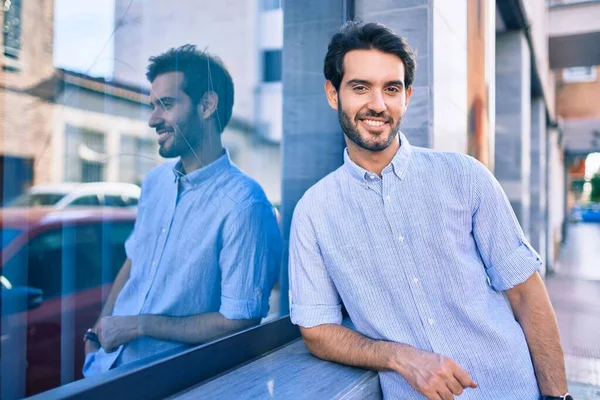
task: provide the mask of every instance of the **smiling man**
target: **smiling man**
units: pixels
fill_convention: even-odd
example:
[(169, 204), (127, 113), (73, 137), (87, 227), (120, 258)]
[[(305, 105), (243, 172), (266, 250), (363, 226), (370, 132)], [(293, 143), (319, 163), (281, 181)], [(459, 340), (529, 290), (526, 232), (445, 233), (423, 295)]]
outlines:
[[(299, 326), (309, 350), (319, 358), (379, 371), (383, 397), (398, 399), (451, 399), (459, 395), (466, 399), (538, 400), (539, 399), (568, 399), (563, 358), (555, 316), (538, 270), (541, 266), (540, 258), (527, 241), (498, 182), (484, 166), (469, 156), (413, 147), (399, 129), (412, 94), (416, 66), (414, 53), (404, 39), (380, 24), (349, 22), (331, 39), (325, 61), (325, 92), (330, 106), (337, 111), (347, 146), (343, 165), (308, 190), (295, 208), (290, 237), (290, 297), (292, 321)], [(343, 302), (357, 331), (341, 327)]]
[[(127, 259), (116, 279), (107, 302), (97, 323), (86, 337), (86, 358), (83, 375), (89, 376), (185, 344), (201, 343), (258, 323), (268, 314), (270, 294), (278, 275), (281, 253), (281, 239), (274, 212), (261, 187), (233, 164), (222, 144), (221, 135), (232, 114), (234, 90), (232, 78), (220, 59), (205, 52), (197, 51), (194, 46), (186, 45), (150, 59), (147, 76), (152, 86), (150, 126), (157, 132), (160, 156), (179, 160), (162, 164), (149, 172), (143, 184), (134, 231), (126, 244)], [(93, 342), (95, 333), (99, 343)]]

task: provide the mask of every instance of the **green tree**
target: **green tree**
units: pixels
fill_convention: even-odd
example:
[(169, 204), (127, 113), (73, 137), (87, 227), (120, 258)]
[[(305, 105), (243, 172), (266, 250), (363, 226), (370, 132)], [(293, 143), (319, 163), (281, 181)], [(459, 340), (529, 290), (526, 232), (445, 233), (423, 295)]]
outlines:
[(600, 202), (600, 169), (591, 179), (591, 183), (592, 187), (590, 199), (593, 202)]

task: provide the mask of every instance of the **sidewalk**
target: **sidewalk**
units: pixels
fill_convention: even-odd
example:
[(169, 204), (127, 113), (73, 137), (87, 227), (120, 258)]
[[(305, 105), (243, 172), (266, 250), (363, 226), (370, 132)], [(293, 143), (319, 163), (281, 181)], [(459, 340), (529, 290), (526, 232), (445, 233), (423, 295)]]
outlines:
[(561, 252), (560, 264), (557, 273), (546, 277), (546, 283), (558, 320), (564, 350), (569, 390), (576, 400), (600, 399), (600, 224), (570, 224), (566, 245)]

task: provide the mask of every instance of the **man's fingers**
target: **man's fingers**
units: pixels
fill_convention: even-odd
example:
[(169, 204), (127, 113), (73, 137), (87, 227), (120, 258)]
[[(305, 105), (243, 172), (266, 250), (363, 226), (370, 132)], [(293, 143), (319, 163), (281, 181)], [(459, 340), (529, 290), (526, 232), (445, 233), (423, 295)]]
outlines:
[(464, 388), (470, 387), (471, 388), (477, 388), (477, 385), (466, 371), (459, 367), (455, 370), (454, 375), (454, 376), (462, 386)]
[(456, 378), (452, 376), (447, 380), (446, 384), (453, 394), (458, 396), (462, 394), (464, 390), (463, 386), (461, 384)]
[(448, 387), (444, 386), (444, 387), (438, 389), (437, 392), (441, 399), (446, 400), (452, 400), (454, 399), (454, 395), (453, 394)]

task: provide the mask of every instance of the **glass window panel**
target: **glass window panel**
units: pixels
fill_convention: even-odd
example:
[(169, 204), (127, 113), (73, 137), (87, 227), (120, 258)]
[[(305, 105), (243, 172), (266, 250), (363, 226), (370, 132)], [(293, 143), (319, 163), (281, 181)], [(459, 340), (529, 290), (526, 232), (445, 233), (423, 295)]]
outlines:
[[(90, 376), (97, 376), (172, 349), (207, 343), (287, 313), (287, 307), (280, 308), (279, 279), (283, 247), (278, 207), (281, 203), (282, 75), (283, 14), (281, 1), (239, 2), (225, 1), (166, 3), (157, 0), (93, 2), (56, 0), (39, 3), (19, 0), (3, 0), (4, 54), (0, 76), (0, 126), (3, 145), (0, 149), (1, 227), (3, 232), (1, 334), (6, 339), (0, 346), (0, 398), (15, 399), (33, 395)], [(80, 340), (90, 327), (100, 333), (100, 325), (124, 322), (139, 328), (144, 320), (155, 330), (134, 336), (101, 337), (100, 346)]]

